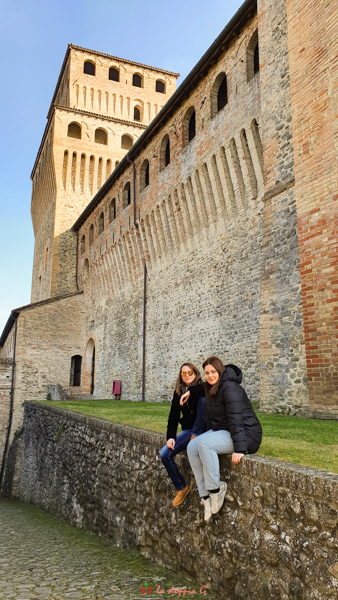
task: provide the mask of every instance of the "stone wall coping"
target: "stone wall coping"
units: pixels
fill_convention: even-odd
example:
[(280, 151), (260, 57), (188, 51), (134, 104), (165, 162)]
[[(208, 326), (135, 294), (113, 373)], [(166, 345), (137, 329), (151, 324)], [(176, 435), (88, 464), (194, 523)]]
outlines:
[[(296, 490), (300, 489), (314, 497), (326, 498), (326, 500), (335, 502), (338, 496), (338, 474), (263, 456), (253, 455), (246, 456), (238, 468), (232, 464), (229, 456), (221, 456), (221, 466), (234, 473), (251, 476), (259, 480), (261, 475), (265, 474), (264, 480), (268, 479), (278, 486)], [(156, 445), (160, 449), (165, 439), (165, 435), (156, 432), (114, 422), (65, 409), (48, 405), (37, 401), (25, 401), (25, 406), (28, 410), (30, 406), (48, 412), (52, 412), (71, 420), (95, 429), (125, 436), (147, 444)]]

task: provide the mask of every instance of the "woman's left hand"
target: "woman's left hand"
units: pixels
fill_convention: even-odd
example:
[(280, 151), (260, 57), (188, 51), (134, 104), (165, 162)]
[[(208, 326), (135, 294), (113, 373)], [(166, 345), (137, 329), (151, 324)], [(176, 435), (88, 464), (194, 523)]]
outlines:
[(187, 401), (190, 396), (190, 392), (189, 389), (186, 393), (181, 396), (180, 401), (180, 405), (183, 406), (183, 404)]
[(241, 460), (244, 455), (245, 454), (239, 453), (234, 452), (232, 455), (231, 459), (233, 464), (237, 465), (239, 464)]

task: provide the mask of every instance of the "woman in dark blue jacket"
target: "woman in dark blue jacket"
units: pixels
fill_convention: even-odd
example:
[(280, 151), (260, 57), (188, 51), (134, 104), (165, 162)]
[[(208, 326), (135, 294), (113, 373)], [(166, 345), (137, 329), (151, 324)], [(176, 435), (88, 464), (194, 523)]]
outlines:
[(245, 391), (241, 386), (242, 378), (241, 370), (237, 366), (229, 364), (225, 366), (217, 357), (210, 357), (203, 364), (206, 381), (205, 387), (207, 404), (206, 413), (206, 432), (198, 438), (190, 442), (187, 449), (189, 459), (204, 506), (204, 517), (206, 521), (219, 511), (223, 503), (226, 491), (226, 483), (220, 481), (218, 454), (231, 454), (233, 464), (238, 465), (245, 454), (251, 454), (257, 452), (261, 442), (262, 434), (262, 428)]
[[(176, 494), (173, 502), (173, 506), (180, 506), (190, 491), (190, 487), (186, 483), (184, 478), (179, 471), (174, 459), (177, 454), (185, 450), (190, 440), (202, 433), (205, 429), (205, 396), (204, 385), (198, 369), (190, 363), (184, 363), (181, 368), (177, 379), (169, 416), (168, 420), (167, 435), (167, 442), (160, 452), (160, 458), (168, 473), (176, 489)], [(180, 402), (182, 394), (188, 391), (190, 392), (189, 398), (184, 404)], [(177, 435), (177, 428), (180, 423), (182, 431)]]

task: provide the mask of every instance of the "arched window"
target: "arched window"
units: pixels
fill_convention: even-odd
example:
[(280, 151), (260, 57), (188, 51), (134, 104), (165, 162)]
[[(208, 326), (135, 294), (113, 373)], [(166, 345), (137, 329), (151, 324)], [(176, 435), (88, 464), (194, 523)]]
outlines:
[(110, 176), (112, 168), (112, 163), (111, 159), (107, 159), (106, 166), (106, 179)]
[(86, 258), (84, 262), (83, 269), (83, 277), (85, 281), (89, 275), (89, 260)]
[(182, 144), (184, 148), (195, 136), (196, 134), (196, 115), (194, 107), (192, 105), (187, 111), (184, 117), (182, 125)]
[(102, 212), (99, 217), (99, 219), (98, 234), (101, 235), (103, 233), (104, 229), (104, 213)]
[(81, 239), (81, 255), (84, 255), (85, 251), (85, 235), (83, 235)]
[(165, 91), (165, 84), (164, 82), (160, 80), (156, 80), (156, 92), (163, 93), (164, 95)]
[(142, 84), (142, 79), (141, 75), (135, 73), (134, 75), (133, 73), (132, 84), (133, 86), (141, 88), (143, 87)]
[(95, 65), (93, 62), (89, 61), (85, 61), (84, 64), (84, 73), (87, 74), (94, 76), (95, 76)]
[(111, 223), (116, 217), (116, 200), (117, 199), (113, 198), (109, 206), (109, 223)]
[(168, 139), (165, 150), (165, 166), (168, 166), (170, 162), (170, 140)]
[(126, 134), (124, 134), (121, 139), (121, 148), (124, 149), (128, 150), (132, 147), (133, 143), (133, 138), (130, 136)]
[(259, 70), (259, 51), (258, 40), (257, 42), (254, 49), (254, 74), (256, 74)]
[(81, 139), (81, 127), (78, 123), (74, 122), (73, 122), (68, 125), (68, 129), (67, 136), (70, 137), (78, 139)]
[(96, 352), (95, 351), (95, 343), (92, 337), (88, 341), (86, 350), (85, 359), (85, 365), (84, 369), (82, 387), (83, 391), (88, 393), (93, 394), (94, 390), (95, 382), (95, 366), (96, 361), (95, 356)]
[(196, 133), (196, 114), (194, 110), (190, 118), (189, 123), (188, 130), (189, 142), (195, 137)]
[(136, 105), (134, 108), (134, 120), (139, 121), (141, 120), (141, 115), (140, 110)]
[(93, 244), (94, 240), (94, 227), (93, 223), (90, 227), (89, 232), (89, 245), (91, 246)]
[(259, 54), (258, 33), (257, 29), (253, 34), (249, 42), (247, 49), (247, 81), (251, 80), (259, 70)]
[(149, 160), (145, 159), (142, 164), (140, 172), (140, 191), (143, 191), (149, 184)]
[(169, 136), (167, 133), (162, 140), (160, 150), (160, 171), (162, 171), (170, 162), (170, 143)]
[(112, 67), (110, 67), (109, 70), (109, 80), (115, 81), (119, 82), (119, 72), (116, 68)]
[(216, 78), (212, 87), (211, 92), (211, 119), (226, 105), (228, 101), (227, 88), (227, 78), (225, 73), (221, 72)]
[(100, 128), (99, 128), (95, 130), (95, 142), (98, 143), (102, 144), (107, 145), (107, 134), (105, 130)]
[(82, 357), (79, 355), (75, 355), (71, 357), (71, 361), (70, 382), (70, 386), (80, 386), (81, 384), (81, 373)]
[(130, 205), (131, 201), (131, 195), (130, 182), (127, 182), (123, 190), (123, 209)]
[(120, 161), (116, 160), (115, 163), (115, 169), (117, 167)]

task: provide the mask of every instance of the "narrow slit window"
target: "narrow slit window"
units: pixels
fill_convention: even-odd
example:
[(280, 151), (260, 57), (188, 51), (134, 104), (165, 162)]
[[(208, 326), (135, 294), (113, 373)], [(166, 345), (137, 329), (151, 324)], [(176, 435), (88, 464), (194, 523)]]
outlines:
[(123, 208), (125, 208), (129, 205), (131, 204), (131, 189), (130, 182), (127, 182), (123, 190)]
[(99, 223), (98, 232), (100, 236), (103, 233), (104, 229), (104, 213), (102, 212), (99, 217)]
[(109, 206), (109, 223), (111, 223), (116, 217), (116, 200), (117, 199), (113, 198)]
[(194, 110), (190, 118), (189, 123), (188, 132), (189, 142), (195, 137), (196, 133), (196, 114)]

